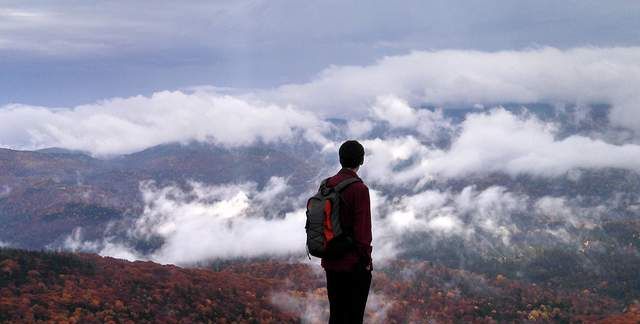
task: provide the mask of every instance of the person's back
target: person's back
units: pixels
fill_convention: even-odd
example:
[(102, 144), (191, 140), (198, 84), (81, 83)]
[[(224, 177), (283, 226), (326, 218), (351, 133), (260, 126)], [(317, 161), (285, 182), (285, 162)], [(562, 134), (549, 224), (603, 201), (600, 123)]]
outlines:
[[(369, 189), (362, 181), (358, 181), (345, 188), (341, 193), (342, 201), (340, 212), (340, 221), (343, 227), (349, 229), (355, 244), (354, 248), (339, 258), (334, 259), (322, 258), (322, 266), (325, 270), (327, 279), (327, 288), (330, 305), (330, 323), (358, 323), (362, 322), (371, 281), (371, 272), (372, 268), (371, 253), (372, 249), (371, 245), (372, 239)], [(327, 187), (334, 187), (345, 179), (356, 177), (359, 166), (363, 164), (364, 154), (364, 148), (356, 141), (346, 141), (340, 148), (339, 152), (342, 169), (327, 181)]]

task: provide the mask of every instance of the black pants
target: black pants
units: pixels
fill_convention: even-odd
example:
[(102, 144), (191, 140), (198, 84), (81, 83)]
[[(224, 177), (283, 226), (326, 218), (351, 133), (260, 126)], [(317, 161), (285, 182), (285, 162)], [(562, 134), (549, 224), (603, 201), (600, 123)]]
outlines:
[(364, 312), (370, 287), (372, 275), (370, 271), (361, 270), (350, 272), (344, 272), (326, 271), (328, 296), (330, 305), (330, 324), (343, 324), (341, 323), (355, 324), (363, 322)]

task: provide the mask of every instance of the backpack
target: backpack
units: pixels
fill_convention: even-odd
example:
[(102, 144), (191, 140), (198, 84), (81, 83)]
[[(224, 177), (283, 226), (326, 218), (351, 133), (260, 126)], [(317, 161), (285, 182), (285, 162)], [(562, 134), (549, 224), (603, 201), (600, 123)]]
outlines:
[(352, 228), (347, 228), (342, 226), (340, 220), (340, 207), (345, 204), (340, 194), (346, 187), (356, 182), (361, 182), (362, 180), (356, 177), (343, 180), (334, 187), (326, 187), (328, 179), (322, 181), (318, 192), (307, 201), (306, 219), (306, 223), (305, 227), (307, 238), (306, 244), (307, 248), (307, 253), (316, 257), (332, 259), (339, 258), (355, 247)]

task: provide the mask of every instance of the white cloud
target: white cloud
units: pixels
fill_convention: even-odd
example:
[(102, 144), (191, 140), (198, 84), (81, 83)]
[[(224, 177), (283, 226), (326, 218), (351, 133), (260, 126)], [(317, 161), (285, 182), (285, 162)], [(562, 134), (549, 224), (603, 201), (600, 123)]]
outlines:
[(193, 182), (189, 191), (173, 186), (158, 188), (152, 182), (142, 183), (141, 189), (145, 206), (144, 211), (125, 235), (128, 239), (139, 240), (161, 239), (163, 243), (158, 249), (147, 255), (142, 254), (123, 243), (117, 242), (111, 234), (98, 241), (84, 241), (81, 229), (76, 229), (65, 241), (63, 245), (66, 249), (94, 251), (104, 255), (128, 259), (147, 259), (162, 263), (188, 264), (220, 258), (254, 257), (268, 255), (288, 256), (293, 255), (301, 256), (305, 254), (304, 210), (272, 203), (277, 200), (292, 203), (303, 200), (286, 198), (291, 193), (283, 178), (272, 178), (262, 191), (257, 189), (254, 183), (209, 186)]
[(500, 239), (505, 246), (510, 245), (510, 240), (511, 236), (519, 231), (517, 225), (512, 221), (511, 216), (515, 213), (526, 211), (527, 205), (527, 198), (518, 196), (507, 191), (506, 188), (494, 186), (486, 189), (479, 193), (476, 193), (473, 187), (466, 187), (455, 200), (458, 210), (462, 213), (471, 215), (470, 221), (475, 227), (491, 234)]
[(376, 102), (372, 108), (372, 112), (375, 117), (388, 122), (394, 127), (415, 128), (418, 123), (416, 113), (416, 111), (407, 104), (407, 102), (394, 96), (382, 96), (377, 98)]
[(385, 196), (375, 190), (371, 190), (373, 242), (373, 261), (379, 266), (383, 266), (407, 248), (403, 243), (408, 234), (424, 234), (426, 238), (435, 242), (443, 238), (456, 237), (468, 243), (479, 253), (498, 246), (510, 248), (512, 236), (521, 232), (512, 219), (512, 215), (525, 211), (530, 203), (528, 197), (509, 192), (504, 187), (494, 186), (480, 191), (470, 185), (459, 192), (428, 190), (413, 194), (396, 196)]
[(524, 174), (546, 177), (555, 177), (567, 174), (574, 175), (577, 169), (617, 168), (640, 171), (640, 167), (634, 161), (640, 160), (640, 145), (634, 144), (614, 145), (599, 139), (578, 135), (558, 138), (556, 124), (544, 122), (532, 115), (518, 115), (501, 108), (497, 108), (486, 112), (468, 114), (466, 120), (452, 133), (451, 146), (445, 149), (437, 148), (410, 135), (400, 137), (378, 138), (362, 141), (367, 153), (362, 171), (365, 178), (377, 184), (419, 188), (430, 181), (474, 175), (484, 175), (492, 173), (505, 173), (514, 176)]
[(351, 138), (359, 138), (364, 136), (372, 130), (374, 126), (373, 122), (367, 119), (360, 119), (358, 120), (349, 120), (347, 124), (347, 135)]
[(640, 171), (637, 164), (632, 162), (640, 157), (640, 145), (631, 144), (615, 145), (596, 139), (575, 135), (556, 140), (553, 126), (543, 122), (534, 117), (521, 117), (502, 109), (496, 109), (487, 114), (470, 114), (461, 127), (461, 133), (453, 142), (450, 149), (445, 152), (436, 152), (432, 155), (428, 169), (438, 174), (448, 176), (457, 176), (475, 173), (503, 172), (514, 175), (522, 173), (545, 176), (554, 176), (561, 175), (574, 168), (596, 168), (613, 167)]
[[(326, 288), (320, 288), (314, 291), (308, 291), (304, 292), (298, 291), (284, 291), (276, 292), (271, 295), (271, 301), (273, 305), (284, 311), (296, 314), (300, 319), (302, 323), (327, 323), (329, 318), (329, 305), (326, 293)], [(386, 323), (388, 311), (393, 307), (394, 302), (389, 300), (385, 295), (371, 290), (368, 296), (364, 320), (365, 323)]]
[[(153, 201), (146, 201), (148, 207), (138, 222), (139, 228), (145, 228), (148, 234), (159, 235), (165, 242), (160, 249), (151, 255), (151, 259), (164, 263), (175, 263), (182, 264), (217, 258), (250, 257), (265, 255), (278, 255), (303, 254), (305, 241), (304, 226), (305, 217), (303, 210), (297, 210), (277, 218), (269, 219), (249, 214), (248, 211), (254, 202), (251, 197), (260, 194), (252, 190), (247, 192), (235, 187), (215, 188), (211, 192), (205, 187), (206, 194), (194, 191), (193, 200), (185, 201), (178, 198), (181, 194), (177, 188), (165, 188), (151, 193)], [(259, 207), (268, 208), (269, 204), (267, 203)], [(155, 190), (149, 187), (144, 190)]]
[[(640, 130), (640, 96), (636, 90), (640, 84), (640, 47), (558, 49), (547, 47), (546, 48), (517, 51), (484, 52), (463, 50), (417, 51), (404, 55), (386, 57), (369, 66), (333, 66), (325, 70), (309, 83), (285, 85), (269, 95), (273, 98), (317, 111), (325, 115), (361, 115), (382, 95), (394, 95), (407, 101), (411, 105), (429, 104), (436, 105), (461, 103), (471, 105), (511, 102), (588, 103), (608, 103), (613, 105), (611, 119), (615, 124)], [(410, 123), (409, 112), (405, 109), (396, 109), (394, 117), (397, 122)]]
[(433, 218), (426, 223), (426, 227), (433, 230), (437, 232), (452, 232), (461, 227), (461, 221), (455, 217), (448, 215), (444, 216), (437, 216)]
[(376, 101), (371, 109), (371, 114), (374, 119), (386, 122), (393, 128), (402, 128), (412, 130), (422, 135), (427, 139), (432, 140), (437, 133), (442, 130), (450, 130), (452, 126), (449, 121), (445, 119), (441, 109), (434, 111), (423, 109), (415, 109), (409, 106), (407, 101), (392, 95), (376, 97)]
[[(384, 196), (379, 191), (371, 190), (374, 263), (383, 266), (399, 254), (413, 249), (403, 243), (408, 234), (418, 234), (428, 242), (437, 242), (445, 238), (460, 238), (467, 247), (480, 254), (492, 251), (517, 251), (523, 248), (521, 240), (528, 243), (531, 238), (538, 240), (547, 234), (556, 241), (546, 241), (551, 244), (558, 242), (579, 247), (582, 242), (580, 237), (575, 235), (575, 229), (593, 229), (602, 223), (603, 217), (609, 215), (611, 210), (618, 207), (619, 202), (605, 202), (595, 205), (583, 201), (581, 197), (547, 196), (536, 198), (510, 191), (500, 186), (491, 186), (479, 191), (475, 186), (468, 186), (459, 191), (446, 190), (426, 190), (413, 194)], [(524, 224), (520, 217), (525, 216), (529, 219)], [(513, 237), (519, 238), (515, 244)]]
[(271, 301), (273, 305), (286, 312), (292, 313), (297, 315), (302, 323), (324, 323), (328, 322), (329, 314), (329, 305), (325, 290), (318, 292), (311, 291), (302, 293), (300, 292), (288, 292), (286, 291), (273, 293), (271, 296)]
[(66, 237), (63, 243), (64, 248), (73, 251), (79, 251), (83, 250), (94, 251), (98, 248), (98, 244), (94, 242), (87, 241), (83, 241), (82, 228), (79, 227), (74, 229), (70, 235)]
[(137, 252), (133, 249), (121, 243), (114, 241), (115, 237), (111, 236), (107, 236), (100, 240), (96, 241), (92, 241), (84, 239), (83, 229), (80, 227), (75, 227), (71, 234), (66, 237), (62, 243), (62, 247), (67, 250), (74, 251), (87, 251), (101, 254), (102, 255), (133, 261), (138, 260), (148, 260), (149, 258)]
[(398, 243), (398, 238), (396, 235), (396, 231), (390, 230), (391, 229), (387, 220), (386, 219), (388, 212), (387, 207), (390, 203), (389, 197), (384, 196), (380, 191), (374, 189), (370, 189), (370, 202), (372, 229), (372, 258), (374, 263), (378, 266), (384, 265), (387, 262), (395, 257), (400, 250)]
[[(393, 184), (405, 186), (409, 185), (416, 180), (430, 175), (421, 169), (420, 165), (426, 163), (430, 149), (413, 136), (408, 136), (401, 138), (395, 138), (383, 139), (379, 138), (361, 141), (362, 144), (365, 148), (365, 161), (361, 171), (363, 177), (370, 181), (382, 184)], [(401, 169), (397, 167), (405, 164), (409, 166)]]
[(235, 97), (197, 92), (189, 94), (176, 91), (155, 93), (149, 97), (117, 98), (73, 108), (52, 109), (21, 105), (10, 105), (0, 109), (0, 146), (24, 149), (36, 149), (48, 147), (60, 147), (91, 152), (96, 155), (109, 155), (135, 152), (159, 144), (175, 142), (202, 141), (228, 146), (246, 145), (257, 141), (272, 142), (289, 140), (300, 135), (312, 142), (323, 142), (321, 132), (326, 124), (316, 118), (313, 114), (292, 108), (260, 103), (252, 103)]
[(612, 201), (608, 201), (606, 205), (596, 205), (598, 206), (586, 205), (581, 199), (581, 197), (549, 196), (544, 196), (537, 200), (533, 206), (535, 212), (540, 221), (546, 224), (563, 224), (575, 228), (585, 228), (592, 229), (599, 225), (601, 219), (612, 209), (619, 207), (619, 202)]

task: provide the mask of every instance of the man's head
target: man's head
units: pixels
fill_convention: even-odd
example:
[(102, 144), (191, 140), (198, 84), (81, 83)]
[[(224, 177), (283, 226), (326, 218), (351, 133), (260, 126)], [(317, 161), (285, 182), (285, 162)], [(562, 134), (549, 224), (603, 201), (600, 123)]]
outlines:
[(343, 168), (347, 168), (356, 169), (363, 164), (364, 158), (364, 147), (358, 142), (354, 140), (348, 140), (341, 145), (339, 149), (339, 153), (340, 163)]

